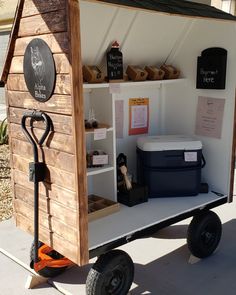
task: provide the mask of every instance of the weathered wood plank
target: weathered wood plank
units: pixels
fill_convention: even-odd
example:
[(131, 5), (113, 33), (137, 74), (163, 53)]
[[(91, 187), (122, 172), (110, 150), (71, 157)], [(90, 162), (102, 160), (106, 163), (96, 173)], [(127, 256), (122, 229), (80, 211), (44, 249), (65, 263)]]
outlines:
[(50, 0), (46, 1), (38, 0), (25, 0), (22, 16), (23, 17), (31, 16), (33, 15), (45, 13), (49, 12), (56, 11), (59, 9), (65, 9), (65, 0)]
[[(28, 91), (23, 74), (9, 74), (8, 77), (7, 88), (8, 90), (17, 91)], [(68, 75), (62, 74), (58, 74), (56, 77), (56, 83), (54, 91), (55, 94), (66, 94), (66, 95), (71, 93), (70, 80), (70, 76)]]
[[(69, 65), (68, 56), (65, 54), (55, 54), (53, 55), (54, 59), (56, 68), (56, 73), (59, 74), (68, 74), (69, 72)], [(14, 56), (11, 63), (10, 72), (12, 74), (23, 74), (23, 61), (24, 57), (22, 56)]]
[[(68, 172), (74, 173), (75, 166), (74, 162), (75, 156), (64, 152), (45, 147), (43, 148), (42, 149), (44, 154), (45, 162), (49, 164), (49, 165)], [(33, 161), (33, 152), (31, 144), (27, 142), (21, 141), (16, 139), (12, 139), (12, 153), (21, 156), (25, 156), (26, 154), (29, 161)], [(39, 160), (42, 161), (42, 156), (40, 152), (39, 155)]]
[(31, 36), (50, 33), (63, 32), (67, 31), (66, 22), (66, 12), (65, 10), (61, 10), (57, 12), (51, 12), (40, 15), (30, 16), (31, 17), (22, 18), (20, 22), (18, 36), (20, 37)]
[[(55, 132), (72, 135), (72, 121), (71, 116), (60, 115), (54, 114), (50, 114), (50, 117), (53, 123), (53, 129)], [(11, 123), (21, 124), (21, 120), (23, 115), (25, 111), (25, 109), (10, 107), (9, 110), (9, 118)], [(45, 123), (41, 121), (34, 121), (33, 125), (37, 128), (46, 130), (45, 129)], [(30, 120), (27, 120), (26, 123), (27, 126), (30, 126)]]
[[(40, 226), (39, 231), (39, 239), (44, 243), (50, 246), (55, 250), (59, 252), (61, 251), (61, 254), (68, 258), (72, 261), (76, 262), (77, 247), (73, 244), (62, 237), (54, 233), (52, 233), (48, 230), (42, 226)], [(32, 235), (34, 234), (33, 220), (18, 213), (16, 215), (16, 226), (27, 232)]]
[[(77, 200), (76, 197), (76, 193), (74, 192), (54, 184), (49, 184), (45, 182), (39, 184), (39, 194), (45, 197), (47, 197), (60, 203), (67, 207), (72, 209), (76, 208), (76, 204)], [(26, 174), (12, 168), (12, 172), (14, 183), (18, 184), (24, 187), (30, 189), (33, 193), (33, 183), (29, 182), (29, 178)]]
[(69, 56), (71, 68), (70, 70), (71, 74), (72, 111), (73, 111), (72, 115), (74, 132), (75, 144), (76, 168), (75, 172), (76, 180), (76, 190), (78, 197), (77, 209), (79, 213), (78, 216), (78, 244), (77, 263), (81, 265), (87, 264), (89, 259), (88, 242), (88, 217), (87, 186), (86, 163), (86, 152), (85, 148), (86, 146), (84, 124), (83, 88), (82, 62), (81, 49), (80, 24), (80, 15), (79, 2), (75, 0), (67, 0), (68, 5), (67, 9), (68, 13), (67, 20), (68, 18), (68, 31), (70, 43), (70, 52)]
[[(74, 141), (72, 136), (55, 132), (51, 132), (48, 138), (43, 146), (44, 146), (61, 151), (72, 154), (74, 154)], [(23, 133), (20, 125), (11, 123), (9, 126), (12, 138), (13, 138), (28, 142), (24, 134)], [(43, 135), (43, 130), (35, 128), (34, 127), (34, 132), (37, 138), (38, 138)]]
[[(47, 165), (47, 169), (45, 179), (45, 181), (49, 183), (56, 184), (65, 188), (69, 189), (73, 191), (75, 190), (75, 175), (72, 173), (66, 172), (51, 166)], [(29, 160), (19, 156), (13, 154), (13, 168), (14, 168), (28, 175), (29, 173)]]
[[(63, 33), (58, 33), (42, 35), (36, 36), (39, 38), (45, 41), (48, 45), (53, 53), (68, 53), (68, 43), (69, 41), (67, 32), (61, 32)], [(18, 38), (15, 43), (14, 57), (15, 56), (23, 56), (25, 52), (27, 46), (34, 37), (25, 37), (23, 38)]]
[(36, 109), (38, 110), (50, 112), (63, 114), (70, 115), (72, 112), (71, 100), (71, 96), (67, 95), (53, 95), (50, 99), (50, 100), (44, 103), (39, 102), (34, 99), (33, 98), (28, 92), (8, 91), (7, 90), (6, 96), (7, 94), (9, 105), (9, 106), (18, 107), (28, 109)]
[[(76, 217), (77, 213), (70, 208), (70, 209), (63, 207), (60, 203), (58, 206), (55, 201), (48, 199), (49, 200), (44, 199), (40, 199), (39, 205), (40, 219), (40, 223), (45, 227), (53, 231), (48, 221), (50, 216), (51, 221), (53, 219), (57, 221), (57, 223), (61, 223), (68, 227), (68, 228), (72, 228), (76, 231)], [(14, 200), (15, 204), (16, 212), (24, 215), (30, 217), (28, 218), (33, 218), (34, 211), (33, 208), (34, 204), (33, 195), (27, 193), (27, 190), (22, 189), (22, 191), (19, 191), (19, 187), (16, 186), (16, 199)], [(26, 206), (20, 206), (21, 204)], [(43, 203), (46, 202), (46, 204)]]

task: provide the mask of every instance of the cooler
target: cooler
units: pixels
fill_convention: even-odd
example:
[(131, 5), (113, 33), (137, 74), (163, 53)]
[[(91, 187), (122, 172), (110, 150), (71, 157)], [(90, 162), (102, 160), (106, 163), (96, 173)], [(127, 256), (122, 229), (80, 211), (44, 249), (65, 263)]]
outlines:
[(158, 197), (181, 196), (189, 196), (196, 195), (199, 193), (201, 181), (201, 168), (205, 165), (205, 161), (202, 155), (202, 145), (201, 141), (192, 138), (184, 135), (167, 135), (163, 136), (147, 136), (138, 138), (137, 143), (137, 182), (142, 185), (147, 185), (149, 192), (149, 197), (153, 198)]

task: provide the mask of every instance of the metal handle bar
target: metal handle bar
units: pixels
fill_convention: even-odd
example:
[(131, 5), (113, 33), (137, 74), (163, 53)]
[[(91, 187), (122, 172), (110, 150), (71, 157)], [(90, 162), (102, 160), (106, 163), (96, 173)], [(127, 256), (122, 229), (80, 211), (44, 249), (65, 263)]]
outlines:
[(42, 112), (38, 111), (28, 111), (23, 114), (23, 115), (21, 123), (22, 128), (25, 135), (32, 145), (36, 145), (35, 141), (29, 132), (26, 127), (26, 119), (29, 118), (36, 121), (44, 121), (46, 125), (45, 131), (42, 136), (38, 142), (39, 145), (41, 146), (44, 142), (50, 131), (51, 127), (51, 121), (50, 117), (46, 114)]

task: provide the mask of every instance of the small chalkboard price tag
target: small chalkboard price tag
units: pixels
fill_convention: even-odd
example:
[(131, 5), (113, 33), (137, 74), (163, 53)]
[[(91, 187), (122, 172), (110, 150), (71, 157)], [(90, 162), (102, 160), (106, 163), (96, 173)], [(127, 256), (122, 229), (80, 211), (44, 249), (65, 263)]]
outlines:
[(30, 93), (36, 100), (42, 102), (46, 102), (52, 95), (55, 87), (56, 73), (54, 59), (51, 51), (49, 47), (46, 42), (38, 38), (34, 38), (28, 45), (25, 52), (24, 57), (23, 65), (25, 82)]
[(226, 74), (227, 58), (227, 50), (220, 48), (209, 48), (204, 50), (198, 58), (197, 75), (197, 81), (196, 85), (198, 89), (225, 89)]
[(117, 41), (115, 41), (112, 45), (111, 49), (108, 53), (107, 51), (107, 74), (109, 81), (114, 80), (123, 80), (123, 55), (121, 51), (119, 49), (119, 45)]

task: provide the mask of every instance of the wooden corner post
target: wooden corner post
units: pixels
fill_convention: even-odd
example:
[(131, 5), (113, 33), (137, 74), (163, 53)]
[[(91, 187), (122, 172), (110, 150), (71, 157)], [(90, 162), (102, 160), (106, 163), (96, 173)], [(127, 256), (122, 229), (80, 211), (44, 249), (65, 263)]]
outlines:
[(79, 265), (83, 265), (87, 263), (89, 258), (88, 243), (88, 207), (87, 196), (86, 163), (85, 137), (84, 124), (83, 97), (83, 81), (82, 70), (81, 47), (80, 24), (80, 10), (78, 0), (68, 0), (67, 8), (68, 18), (68, 22), (69, 54), (71, 84), (72, 106), (72, 119), (75, 150), (75, 158), (76, 160), (75, 167), (76, 191), (78, 200), (78, 206), (77, 210), (78, 214), (77, 220), (78, 236), (78, 246), (77, 261)]

